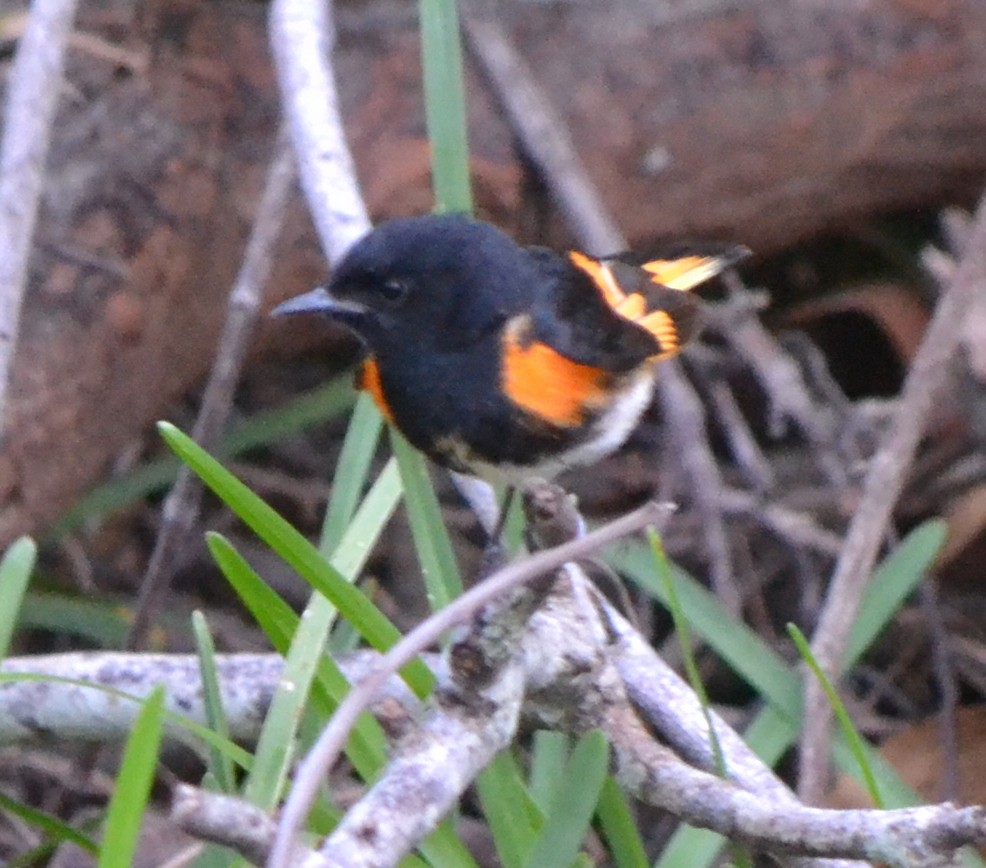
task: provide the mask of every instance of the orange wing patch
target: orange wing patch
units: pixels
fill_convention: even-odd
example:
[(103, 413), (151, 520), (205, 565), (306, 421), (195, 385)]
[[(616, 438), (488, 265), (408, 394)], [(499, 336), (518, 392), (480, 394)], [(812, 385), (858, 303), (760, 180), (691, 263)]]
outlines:
[(669, 260), (655, 260), (642, 264), (641, 268), (651, 275), (653, 282), (674, 290), (688, 291), (722, 272), (726, 265), (720, 257), (712, 256), (691, 255)]
[(603, 293), (604, 297), (609, 305), (615, 309), (628, 297), (620, 287), (608, 266), (596, 259), (587, 256), (577, 251), (570, 251), (568, 255), (571, 261), (575, 266), (588, 274)]
[(511, 401), (536, 417), (560, 427), (575, 427), (582, 423), (587, 410), (607, 395), (603, 387), (607, 373), (597, 368), (572, 361), (545, 344), (537, 341), (525, 342), (520, 334), (530, 321), (524, 316), (515, 319), (504, 332), (503, 353), (502, 388)]
[(706, 245), (704, 253), (695, 248), (690, 251), (681, 248), (681, 256), (670, 252), (665, 259), (655, 259), (638, 264), (639, 260), (631, 256), (600, 260), (575, 251), (568, 253), (570, 262), (589, 277), (613, 312), (650, 332), (658, 343), (657, 351), (650, 358), (656, 360), (675, 355), (697, 331), (697, 314), (700, 303), (686, 295), (689, 291), (717, 276), (749, 255), (749, 250), (740, 246)]
[[(681, 348), (682, 340), (673, 312), (659, 308), (648, 310), (648, 301), (641, 292), (625, 292), (620, 286), (610, 266), (604, 261), (594, 259), (576, 251), (571, 251), (568, 255), (572, 263), (587, 274), (601, 291), (606, 301), (616, 314), (644, 328), (656, 337), (661, 349), (650, 358), (657, 360), (675, 355)], [(652, 282), (668, 289), (689, 289), (719, 272), (718, 260), (709, 257), (689, 256), (678, 260), (666, 261), (652, 261), (641, 266), (648, 274)], [(672, 285), (666, 286), (664, 280), (670, 281)]]
[(357, 377), (357, 388), (368, 392), (386, 420), (393, 423), (393, 415), (384, 395), (378, 366), (374, 357), (370, 357), (365, 360)]
[(661, 352), (650, 358), (656, 359), (663, 359), (677, 354), (681, 349), (681, 336), (677, 325), (672, 315), (665, 310), (657, 310), (640, 318), (637, 322), (657, 338), (661, 347)]

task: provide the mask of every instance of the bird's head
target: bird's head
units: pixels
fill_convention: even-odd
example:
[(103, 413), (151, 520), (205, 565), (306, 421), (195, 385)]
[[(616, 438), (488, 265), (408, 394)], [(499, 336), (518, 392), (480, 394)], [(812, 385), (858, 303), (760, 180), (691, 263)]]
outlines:
[(490, 263), (517, 256), (515, 242), (488, 224), (458, 215), (432, 215), (386, 221), (358, 241), (334, 270), (329, 284), (288, 300), (273, 311), (274, 315), (309, 313), (322, 313), (353, 331), (374, 350), (382, 349), (395, 336), (403, 340), (410, 327), (418, 338), (430, 334), (440, 341), (452, 333), (463, 334), (471, 328), (481, 330), (496, 318), (497, 292), (468, 295), (469, 287), (477, 287), (488, 275)]

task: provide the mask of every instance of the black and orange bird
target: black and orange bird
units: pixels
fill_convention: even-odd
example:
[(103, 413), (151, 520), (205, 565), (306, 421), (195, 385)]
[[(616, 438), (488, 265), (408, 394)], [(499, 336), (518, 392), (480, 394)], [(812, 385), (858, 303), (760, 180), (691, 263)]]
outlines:
[(745, 257), (746, 248), (726, 245), (672, 246), (648, 256), (626, 254), (597, 258), (574, 250), (563, 255), (543, 248), (520, 246), (492, 225), (458, 215), (433, 215), (386, 221), (358, 241), (333, 271), (329, 285), (290, 299), (275, 310), (276, 314), (320, 313), (352, 330), (366, 347), (358, 384), (370, 393), (385, 417), (416, 447), (440, 465), (490, 480), (515, 484), (532, 475), (549, 478), (570, 467), (591, 464), (622, 446), (653, 396), (655, 363), (677, 354), (699, 329), (701, 301), (689, 292)]

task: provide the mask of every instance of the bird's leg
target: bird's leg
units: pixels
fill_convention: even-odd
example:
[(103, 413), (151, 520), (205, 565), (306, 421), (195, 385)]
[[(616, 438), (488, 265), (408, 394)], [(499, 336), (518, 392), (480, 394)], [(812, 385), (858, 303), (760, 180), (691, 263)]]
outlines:
[(516, 491), (516, 486), (508, 485), (494, 526), (489, 536), (483, 551), (480, 576), (485, 577), (499, 568), (505, 560), (505, 549), (503, 536), (506, 524)]

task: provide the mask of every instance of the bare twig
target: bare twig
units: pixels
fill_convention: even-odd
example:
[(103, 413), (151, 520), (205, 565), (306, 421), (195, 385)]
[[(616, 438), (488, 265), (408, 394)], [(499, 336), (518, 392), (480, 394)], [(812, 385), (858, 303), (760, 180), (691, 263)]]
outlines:
[[(146, 698), (157, 684), (166, 686), (168, 709), (204, 724), (206, 717), (196, 656), (113, 653), (73, 653), (5, 659), (0, 666), (0, 675), (31, 675), (34, 678), (0, 683), (0, 745), (53, 737), (63, 742), (75, 739), (108, 742), (125, 738), (132, 728), (142, 700)], [(246, 742), (257, 739), (273, 684), (277, 682), (283, 661), (275, 655), (244, 655), (217, 655), (217, 668), (222, 688), (223, 707), (229, 721), (231, 738)], [(134, 702), (121, 701), (121, 694), (134, 698)], [(62, 679), (57, 685), (46, 679)]]
[(809, 514), (796, 511), (744, 491), (725, 487), (722, 492), (721, 506), (727, 514), (743, 514), (749, 516), (777, 535), (788, 540), (794, 545), (813, 549), (834, 559), (840, 553), (843, 539), (837, 534), (819, 526)]
[[(618, 780), (628, 790), (648, 803), (668, 809), (686, 822), (708, 828), (772, 853), (789, 853), (825, 858), (822, 864), (811, 859), (794, 860), (800, 866), (832, 864), (830, 858), (875, 859), (903, 866), (950, 866), (956, 847), (986, 838), (986, 812), (980, 807), (968, 809), (945, 805), (895, 811), (839, 811), (808, 808), (796, 801), (729, 729), (713, 718), (726, 758), (729, 781), (697, 769), (652, 737), (637, 715), (641, 700), (653, 707), (650, 696), (627, 693), (627, 646), (641, 641), (633, 631), (603, 615), (618, 632), (621, 640), (614, 656), (612, 647), (586, 640), (593, 632), (575, 590), (579, 582), (556, 584), (541, 613), (524, 636), (529, 702), (545, 704), (547, 720), (558, 720), (562, 728), (579, 733), (595, 727), (605, 731), (614, 750)], [(706, 726), (698, 699), (684, 686), (680, 700), (691, 718), (685, 727), (692, 754), (699, 751), (707, 768), (713, 763)], [(667, 694), (659, 715), (674, 717), (682, 713)], [(649, 680), (662, 668), (648, 663), (641, 667)]]
[[(955, 262), (968, 249), (973, 221), (965, 210), (949, 208), (942, 211), (941, 224), (950, 256), (934, 250), (926, 251), (923, 258), (926, 265), (932, 264), (929, 269), (940, 284), (947, 285), (951, 279), (949, 272), (954, 272)], [(961, 339), (969, 371), (980, 383), (986, 381), (986, 350), (982, 337), (986, 330), (986, 292), (977, 294), (971, 303), (964, 322)]]
[(959, 799), (960, 778), (959, 763), (961, 748), (959, 743), (958, 726), (959, 689), (948, 641), (948, 632), (939, 602), (935, 578), (927, 577), (921, 584), (919, 597), (921, 610), (928, 627), (932, 656), (934, 675), (941, 698), (941, 710), (939, 716), (939, 725), (943, 760), (942, 785), (935, 797), (949, 800)]
[(375, 673), (350, 694), (339, 707), (300, 767), (290, 796), (284, 806), (275, 846), (270, 859), (270, 868), (286, 868), (294, 839), (301, 827), (324, 777), (337, 759), (352, 726), (379, 689), (399, 670), (453, 627), (466, 622), (481, 609), (512, 589), (552, 571), (568, 561), (588, 556), (610, 542), (659, 522), (666, 512), (659, 505), (651, 503), (585, 536), (509, 565), (470, 590), (420, 624), (383, 656)]
[[(317, 855), (312, 849), (293, 854), (304, 865), (370, 864), (340, 861), (342, 855), (386, 857), (371, 864), (393, 864), (426, 833), (512, 731), (521, 689), (529, 691), (524, 707), (539, 724), (577, 733), (599, 725), (615, 744), (622, 783), (644, 799), (680, 812), (684, 818), (771, 851), (864, 855), (907, 866), (948, 865), (947, 852), (963, 843), (982, 839), (985, 830), (981, 809), (954, 809), (947, 805), (896, 812), (843, 812), (806, 810), (763, 766), (735, 733), (713, 716), (726, 761), (730, 782), (699, 772), (688, 763), (708, 769), (712, 762), (706, 726), (698, 700), (633, 629), (598, 596), (589, 608), (565, 583), (555, 584), (546, 606), (515, 641), (503, 642), (480, 627), (476, 637), (506, 661), (524, 660), (522, 672), (508, 662), (495, 689), (480, 696), (462, 688), (463, 679), (444, 682), (440, 700), (426, 721), (424, 734), (408, 737), (397, 763), (387, 768), (382, 784), (345, 820), (339, 837), (330, 837)], [(35, 671), (94, 680), (145, 697), (159, 680), (168, 686), (169, 707), (200, 719), (204, 714), (196, 659), (190, 655), (75, 654), (4, 662), (0, 673)], [(139, 705), (110, 698), (99, 713), (88, 706), (101, 692), (67, 685), (22, 682), (0, 686), (0, 721), (8, 708), (22, 708), (30, 725), (71, 738), (64, 726), (67, 717), (77, 724), (92, 714), (118, 715), (116, 738), (125, 736)], [(272, 839), (272, 824), (247, 804), (179, 791), (174, 804), (186, 827), (207, 839), (228, 844), (254, 859), (264, 856)], [(223, 701), (240, 723), (234, 725), (234, 738), (254, 738), (283, 663), (276, 655), (235, 655), (218, 659)], [(347, 677), (357, 681), (378, 666), (379, 656), (368, 653), (342, 661)], [(633, 716), (638, 710), (687, 762), (661, 748)], [(849, 863), (797, 858), (800, 868), (849, 868)], [(69, 711), (57, 729), (46, 730), (52, 720), (45, 708), (56, 704)], [(598, 642), (599, 626), (588, 623), (597, 608), (609, 640)], [(400, 696), (410, 693), (395, 677), (387, 685)], [(574, 582), (586, 581), (571, 564), (566, 569)], [(34, 699), (19, 691), (35, 688)], [(373, 828), (381, 836), (360, 834)]]
[(708, 445), (708, 439), (701, 402), (676, 360), (662, 363), (658, 376), (658, 390), (668, 427), (679, 454), (681, 468), (692, 486), (689, 492), (702, 523), (702, 543), (708, 556), (711, 582), (714, 589), (726, 609), (735, 617), (742, 613), (742, 596), (736, 584), (728, 538), (721, 505), (722, 482), (716, 461)]
[(774, 471), (759, 445), (745, 418), (731, 389), (725, 383), (716, 381), (709, 384), (708, 394), (714, 409), (713, 416), (723, 430), (729, 442), (731, 456), (744, 474), (749, 485), (758, 491), (765, 492), (773, 488), (776, 483)]
[(793, 422), (813, 446), (812, 452), (829, 480), (835, 485), (844, 486), (847, 480), (846, 468), (837, 448), (838, 430), (831, 412), (813, 400), (801, 371), (790, 355), (784, 352), (776, 338), (766, 329), (756, 314), (755, 300), (739, 281), (727, 274), (725, 280), (731, 291), (730, 299), (724, 304), (711, 307), (710, 324), (750, 367), (766, 392), (769, 403), (769, 420), (772, 433), (778, 437), (782, 435), (788, 422)]
[(449, 475), (457, 491), (470, 508), (489, 539), (493, 537), (500, 515), (501, 508), (496, 495), (495, 489), (488, 483), (481, 479), (452, 471)]
[[(484, 685), (474, 681), (470, 690), (443, 692), (437, 698), (437, 706), (418, 732), (404, 742), (400, 754), (389, 764), (385, 774), (363, 799), (351, 808), (320, 849), (317, 857), (301, 862), (302, 868), (335, 868), (342, 865), (394, 865), (430, 832), (498, 752), (510, 744), (514, 736), (523, 697), (524, 675), (521, 654), (514, 652)], [(276, 863), (272, 855), (268, 865), (296, 863)]]
[[(815, 854), (789, 861), (800, 868), (850, 868), (844, 857), (873, 859), (913, 868), (952, 865), (955, 848), (986, 837), (984, 810), (941, 805), (892, 811), (830, 811), (808, 808), (796, 802), (756, 761), (734, 733), (714, 722), (723, 739), (731, 781), (725, 781), (691, 766), (653, 739), (634, 713), (638, 704), (624, 693), (623, 667), (617, 676), (612, 667), (625, 658), (624, 648), (611, 658), (612, 645), (592, 638), (614, 626), (607, 615), (593, 626), (594, 610), (585, 606), (572, 586), (586, 581), (575, 566), (565, 567), (573, 582), (555, 583), (543, 608), (522, 633), (518, 647), (488, 634), (484, 639), (506, 665), (492, 672), (481, 668), (472, 685), (446, 681), (419, 735), (409, 737), (379, 783), (357, 804), (317, 852), (302, 847), (292, 853), (292, 863), (312, 868), (348, 864), (394, 865), (428, 831), (511, 732), (525, 684), (529, 704), (542, 708), (545, 722), (573, 733), (597, 727), (606, 731), (615, 751), (617, 772), (623, 785), (646, 801), (668, 808), (691, 822), (773, 853)], [(257, 815), (257, 830), (243, 824), (252, 816), (250, 807), (237, 816), (235, 801), (216, 804), (226, 823), (198, 822), (196, 833), (234, 846), (257, 859), (270, 841), (270, 825)], [(689, 739), (709, 752), (703, 724), (686, 723)], [(734, 747), (752, 757), (747, 772), (740, 757), (732, 757)], [(683, 703), (700, 716), (697, 699), (688, 695)], [(490, 675), (481, 695), (473, 689)], [(654, 670), (647, 661), (643, 667), (651, 678)], [(619, 644), (628, 636), (620, 627)], [(229, 829), (241, 829), (233, 840)], [(209, 816), (214, 807), (202, 806)]]
[[(863, 591), (872, 572), (891, 514), (905, 481), (928, 416), (948, 375), (949, 363), (961, 343), (963, 320), (974, 296), (983, 292), (986, 281), (986, 196), (979, 205), (970, 238), (953, 279), (942, 296), (902, 388), (892, 424), (888, 428), (871, 463), (859, 504), (848, 531), (845, 544), (827, 593), (826, 601), (811, 646), (823, 670), (832, 676), (840, 671), (850, 630), (856, 616)], [(826, 783), (831, 739), (830, 708), (815, 678), (806, 677), (805, 724), (801, 740), (801, 777), (799, 790), (806, 801), (818, 801)]]
[(469, 49), (491, 81), (511, 125), (522, 142), (525, 152), (548, 182), (557, 205), (578, 238), (600, 254), (617, 252), (627, 247), (622, 233), (598, 197), (597, 191), (585, 172), (570, 137), (566, 133), (566, 124), (536, 84), (527, 64), (515, 49), (501, 25), (477, 15), (467, 8), (463, 8), (462, 21)]
[(962, 808), (948, 804), (893, 810), (825, 810), (792, 803), (782, 807), (748, 791), (725, 784), (721, 779), (687, 765), (657, 741), (650, 739), (639, 721), (620, 707), (606, 730), (612, 739), (620, 781), (638, 782), (634, 790), (639, 797), (678, 816), (688, 823), (710, 829), (767, 852), (871, 860), (912, 868), (944, 868), (955, 865), (955, 850), (962, 844), (986, 841), (986, 814), (981, 807)]
[(26, 283), (28, 264), (44, 180), (44, 170), (50, 143), (51, 131), (61, 89), (66, 47), (75, 16), (77, 0), (34, 0), (27, 27), (19, 43), (7, 83), (7, 95), (0, 148), (0, 439), (7, 425), (7, 393), (19, 328), (20, 314)]
[(232, 847), (241, 855), (254, 864), (261, 864), (269, 851), (275, 832), (275, 822), (264, 810), (237, 798), (192, 787), (183, 784), (176, 787), (172, 800), (171, 818), (187, 833), (199, 838)]
[[(294, 160), (285, 135), (281, 134), (278, 139), (240, 271), (228, 298), (225, 325), (192, 435), (201, 448), (212, 450), (219, 441), (232, 408), (235, 389), (262, 301), (262, 292), (271, 272), (274, 248), (280, 233), (294, 178)], [(126, 642), (126, 648), (135, 649), (143, 643), (168, 591), (176, 557), (187, 542), (198, 516), (203, 484), (184, 465), (162, 508), (163, 523), (141, 584), (141, 590)]]
[(297, 154), (299, 175), (323, 248), (331, 264), (337, 262), (354, 242), (370, 229), (370, 223), (356, 178), (353, 160), (345, 139), (338, 108), (337, 86), (329, 60), (334, 42), (334, 30), (329, 3), (324, 0), (275, 0), (270, 9), (270, 38), (290, 134)]

